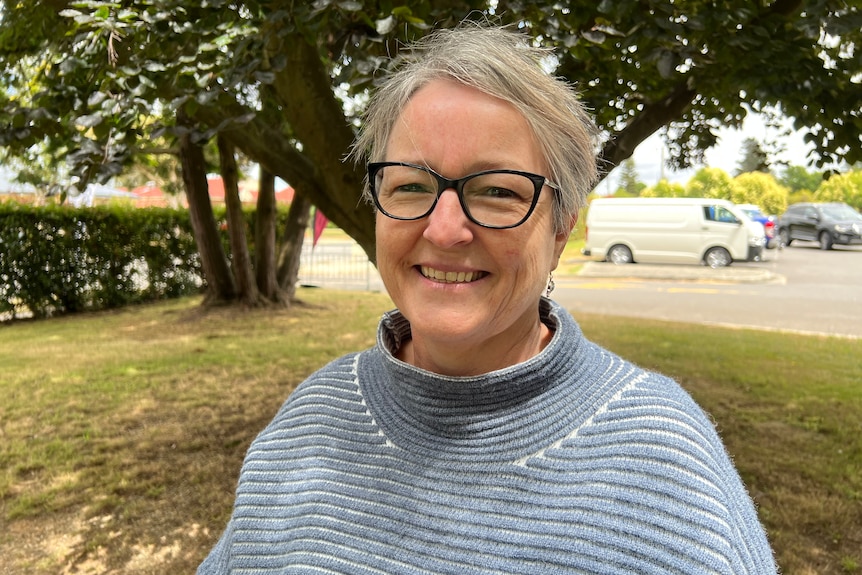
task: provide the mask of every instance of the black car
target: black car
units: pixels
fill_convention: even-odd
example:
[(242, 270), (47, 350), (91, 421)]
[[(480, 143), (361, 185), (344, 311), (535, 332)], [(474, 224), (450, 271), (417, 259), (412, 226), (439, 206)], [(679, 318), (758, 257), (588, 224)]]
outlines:
[(807, 240), (819, 242), (821, 249), (828, 250), (832, 248), (834, 244), (848, 245), (853, 244), (862, 244), (862, 215), (846, 203), (834, 202), (836, 203), (799, 203), (790, 205), (778, 221), (778, 235), (781, 246), (790, 245), (793, 240)]

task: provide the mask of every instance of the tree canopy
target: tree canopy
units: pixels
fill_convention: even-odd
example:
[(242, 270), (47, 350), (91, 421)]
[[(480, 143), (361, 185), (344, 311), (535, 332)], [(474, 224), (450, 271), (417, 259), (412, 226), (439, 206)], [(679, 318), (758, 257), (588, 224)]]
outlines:
[[(812, 159), (816, 165), (862, 161), (862, 102), (860, 98), (862, 15), (857, 4), (844, 0), (707, 1), (612, 0), (560, 2), (547, 1), (407, 0), (398, 7), (387, 1), (323, 0), (302, 3), (285, 0), (211, 0), (195, 5), (181, 0), (38, 0), (12, 3), (0, 0), (0, 146), (21, 157), (39, 147), (55, 161), (67, 161), (76, 181), (107, 180), (162, 137), (208, 141), (217, 135), (269, 172), (289, 182), (374, 257), (373, 213), (358, 201), (364, 167), (345, 163), (368, 91), (404, 44), (436, 27), (450, 27), (465, 19), (489, 19), (521, 28), (535, 43), (556, 48), (558, 57), (547, 63), (576, 86), (602, 129), (601, 165), (607, 171), (621, 163), (651, 134), (662, 130), (671, 150), (670, 164), (679, 168), (700, 162), (722, 126), (739, 127), (749, 110), (790, 117), (816, 148)], [(177, 124), (177, 111), (183, 110), (190, 122)]]
[(862, 171), (855, 171), (834, 176), (820, 186), (817, 191), (817, 201), (830, 201), (847, 203), (858, 210), (862, 210)]
[(693, 197), (729, 199), (731, 197), (733, 184), (731, 177), (725, 172), (718, 168), (702, 168), (689, 180), (686, 186), (687, 192)]
[(748, 203), (757, 205), (768, 214), (780, 214), (786, 209), (788, 201), (788, 190), (782, 187), (771, 174), (758, 171), (741, 173), (734, 178), (729, 199), (735, 203)]

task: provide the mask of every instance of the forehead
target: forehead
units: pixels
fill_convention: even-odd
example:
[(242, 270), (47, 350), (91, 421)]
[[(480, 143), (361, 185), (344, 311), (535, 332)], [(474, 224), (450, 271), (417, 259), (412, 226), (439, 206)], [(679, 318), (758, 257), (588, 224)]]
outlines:
[(525, 117), (513, 104), (452, 80), (435, 80), (415, 92), (394, 122), (386, 147), (386, 160), (425, 164), (437, 169), (444, 165), (457, 167), (458, 171), (489, 169), (500, 167), (536, 171), (544, 164), (537, 142)]

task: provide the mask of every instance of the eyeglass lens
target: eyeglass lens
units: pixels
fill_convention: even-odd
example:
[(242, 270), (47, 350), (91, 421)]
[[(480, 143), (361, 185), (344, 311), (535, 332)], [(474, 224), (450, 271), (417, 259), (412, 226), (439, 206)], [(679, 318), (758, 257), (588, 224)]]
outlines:
[[(462, 204), (470, 217), (480, 224), (495, 227), (504, 227), (519, 224), (527, 217), (533, 205), (537, 186), (533, 180), (523, 175), (503, 172), (491, 172), (474, 175), (462, 181), (461, 189)], [(436, 176), (428, 171), (417, 167), (394, 165), (379, 168), (374, 177), (374, 187), (380, 209), (389, 216), (402, 219), (418, 219), (428, 214), (437, 200), (440, 185)]]

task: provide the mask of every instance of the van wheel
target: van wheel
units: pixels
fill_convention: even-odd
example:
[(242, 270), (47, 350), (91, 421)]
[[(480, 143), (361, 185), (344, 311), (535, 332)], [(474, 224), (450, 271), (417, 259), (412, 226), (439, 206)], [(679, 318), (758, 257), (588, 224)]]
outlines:
[(831, 234), (827, 231), (822, 231), (819, 235), (819, 244), (821, 250), (828, 250), (832, 249), (833, 244), (833, 240)]
[(618, 265), (632, 263), (633, 261), (632, 253), (630, 249), (624, 245), (615, 245), (608, 250), (607, 260)]
[(725, 248), (719, 247), (713, 247), (708, 250), (704, 256), (704, 263), (712, 268), (716, 268), (728, 266), (732, 263), (732, 258), (729, 252)]

